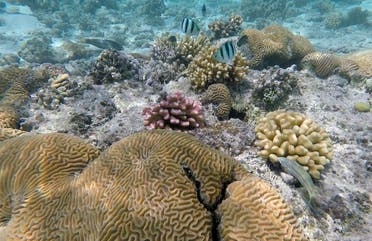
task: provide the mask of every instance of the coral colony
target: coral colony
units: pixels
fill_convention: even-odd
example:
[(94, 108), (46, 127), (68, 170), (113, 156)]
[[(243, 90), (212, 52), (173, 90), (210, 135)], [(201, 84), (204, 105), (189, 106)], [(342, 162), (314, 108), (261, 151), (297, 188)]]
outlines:
[(152, 107), (148, 107), (144, 109), (142, 113), (145, 118), (144, 125), (151, 129), (171, 129), (185, 131), (194, 129), (199, 128), (204, 126), (204, 120), (202, 108), (201, 103), (190, 98), (185, 98), (183, 94), (177, 91), (176, 93), (168, 95), (165, 100), (162, 100), (159, 104)]

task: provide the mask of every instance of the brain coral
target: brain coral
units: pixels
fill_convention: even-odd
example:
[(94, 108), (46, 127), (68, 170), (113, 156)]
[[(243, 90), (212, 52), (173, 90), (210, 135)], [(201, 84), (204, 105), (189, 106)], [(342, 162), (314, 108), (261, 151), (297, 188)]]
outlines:
[(211, 84), (206, 91), (203, 96), (202, 101), (206, 103), (211, 103), (217, 105), (216, 109), (215, 110), (215, 114), (220, 120), (224, 120), (228, 119), (230, 112), (232, 104), (230, 92), (226, 85), (222, 84)]
[(254, 143), (258, 146), (262, 148), (260, 155), (275, 163), (278, 163), (278, 157), (285, 157), (291, 160), (296, 161), (304, 167), (314, 179), (320, 179), (320, 171), (323, 170), (325, 165), (329, 163), (332, 156), (332, 145), (327, 133), (312, 120), (300, 113), (294, 112), (286, 112), (282, 110), (271, 112), (259, 120), (256, 129), (256, 136), (258, 140)]
[[(97, 158), (98, 151), (79, 139), (62, 134), (24, 135), (0, 142), (0, 171), (0, 238), (11, 240), (140, 240), (156, 241), (165, 240), (220, 240), (220, 230), (224, 237), (244, 237), (236, 240), (252, 240), (263, 237), (280, 237), (289, 240), (305, 240), (291, 212), (275, 191), (267, 187), (262, 180), (253, 177), (231, 158), (222, 153), (209, 148), (188, 134), (162, 130), (156, 130), (137, 133), (114, 144)], [(244, 220), (236, 210), (237, 205), (244, 207), (252, 207), (259, 203), (258, 208), (253, 210), (244, 209)], [(232, 183), (228, 190), (229, 196), (217, 214), (216, 209), (224, 197), (225, 188)], [(264, 196), (250, 195), (250, 190), (256, 190)], [(222, 216), (221, 228), (217, 228), (220, 217), (216, 215)], [(258, 231), (245, 234), (247, 228)], [(265, 197), (265, 205), (260, 202)]]
[(200, 90), (204, 89), (210, 85), (210, 84), (222, 82), (230, 82), (236, 83), (242, 80), (245, 76), (248, 71), (248, 64), (244, 57), (239, 53), (236, 54), (233, 60), (233, 65), (230, 65), (216, 61), (214, 57), (214, 54), (217, 49), (216, 47), (205, 48), (199, 55), (198, 54), (190, 64), (187, 69), (187, 73), (191, 83), (192, 87), (196, 90)]
[(332, 54), (316, 52), (314, 52), (307, 55), (302, 59), (301, 64), (303, 67), (312, 69), (315, 73), (318, 76), (324, 78), (329, 76), (330, 75), (335, 73), (337, 68), (341, 65), (341, 60), (336, 56)]
[(290, 65), (299, 62), (305, 55), (314, 51), (314, 50), (310, 42), (304, 38), (293, 34), (283, 27), (276, 25), (270, 25), (262, 30), (248, 29), (244, 31), (241, 39), (238, 43), (239, 48), (249, 62), (249, 67), (260, 69), (272, 65)]

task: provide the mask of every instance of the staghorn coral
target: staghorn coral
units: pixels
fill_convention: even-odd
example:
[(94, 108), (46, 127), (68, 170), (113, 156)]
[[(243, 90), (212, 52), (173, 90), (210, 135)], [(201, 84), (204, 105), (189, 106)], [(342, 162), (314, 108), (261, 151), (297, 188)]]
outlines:
[(302, 59), (301, 64), (304, 68), (309, 68), (313, 70), (317, 76), (322, 77), (320, 78), (325, 78), (336, 72), (336, 68), (340, 67), (341, 62), (339, 58), (335, 55), (326, 53), (315, 52), (307, 55)]
[(205, 125), (201, 103), (198, 101), (193, 100), (189, 98), (185, 98), (184, 95), (177, 91), (176, 93), (168, 95), (165, 99), (161, 101), (159, 105), (154, 106), (145, 108), (142, 113), (145, 119), (143, 124), (150, 129), (172, 129), (176, 130), (187, 131), (193, 129), (202, 127)]
[(194, 59), (190, 64), (186, 70), (192, 86), (196, 90), (201, 90), (207, 88), (210, 84), (217, 83), (228, 82), (237, 83), (241, 81), (245, 76), (248, 71), (247, 61), (245, 59), (240, 53), (236, 54), (233, 60), (233, 65), (230, 65), (223, 63), (218, 62), (214, 57), (214, 54), (217, 49), (216, 47), (209, 47), (204, 50), (198, 55)]
[(140, 67), (140, 63), (136, 59), (129, 55), (121, 51), (111, 50), (103, 50), (96, 61), (93, 69), (89, 75), (92, 79), (94, 84), (98, 84), (109, 83), (116, 81), (121, 81), (125, 79), (131, 78), (133, 77), (138, 79), (138, 75)]
[(310, 42), (304, 38), (293, 34), (283, 27), (276, 25), (270, 25), (262, 30), (248, 29), (243, 32), (241, 40), (237, 43), (244, 57), (249, 61), (249, 67), (260, 69), (267, 66), (278, 65), (290, 65), (299, 62), (305, 55), (314, 51), (314, 50)]
[[(114, 144), (97, 158), (98, 151), (80, 140), (63, 134), (23, 135), (0, 143), (0, 166), (4, 174), (0, 176), (0, 216), (1, 238), (9, 240), (23, 240), (25, 237), (30, 240), (118, 240), (216, 240), (219, 236), (228, 237), (240, 236), (252, 239), (259, 237), (284, 237), (288, 240), (305, 240), (293, 214), (275, 191), (262, 181), (246, 171), (230, 157), (206, 146), (188, 134), (160, 130), (137, 133)], [(236, 215), (237, 204), (243, 207), (259, 206), (259, 214), (246, 216), (257, 209), (244, 210), (244, 219), (239, 218), (240, 214)], [(251, 227), (255, 228), (255, 233), (245, 234)], [(264, 196), (244, 194), (254, 191)], [(228, 197), (223, 196), (228, 185)], [(218, 205), (225, 198), (217, 213)], [(221, 227), (217, 227), (221, 218)], [(12, 160), (18, 160), (17, 165)], [(243, 229), (237, 230), (237, 225)], [(261, 202), (264, 197), (265, 205)]]
[(243, 19), (241, 16), (237, 15), (231, 15), (228, 21), (223, 22), (222, 20), (218, 20), (209, 24), (208, 23), (208, 27), (213, 33), (213, 37), (214, 39), (218, 39), (233, 36), (238, 35), (242, 29), (241, 26)]
[(262, 149), (259, 154), (274, 163), (278, 163), (278, 157), (285, 157), (291, 160), (296, 161), (304, 167), (314, 179), (320, 179), (320, 173), (329, 162), (332, 157), (332, 145), (327, 133), (312, 120), (300, 113), (294, 112), (288, 112), (281, 110), (268, 113), (267, 115), (259, 120), (256, 127), (256, 136), (258, 140), (254, 144)]
[(214, 112), (218, 119), (222, 120), (226, 120), (230, 117), (229, 116), (231, 108), (232, 105), (230, 92), (226, 85), (222, 84), (211, 84), (203, 95), (202, 100), (203, 103), (211, 103), (217, 106)]
[[(226, 191), (228, 198), (222, 202), (218, 208), (218, 212), (221, 217), (221, 221), (219, 225), (222, 240), (236, 241), (245, 240), (286, 240), (290, 237), (291, 240), (306, 240), (299, 228), (296, 220), (289, 206), (284, 203), (279, 194), (266, 183), (255, 176), (249, 175), (229, 185)], [(266, 225), (261, 221), (265, 219), (265, 223), (281, 223), (275, 227)]]

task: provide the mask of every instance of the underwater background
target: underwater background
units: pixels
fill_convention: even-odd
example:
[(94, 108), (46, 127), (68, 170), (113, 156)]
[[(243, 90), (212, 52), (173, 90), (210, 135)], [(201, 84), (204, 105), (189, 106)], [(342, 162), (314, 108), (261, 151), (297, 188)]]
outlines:
[(372, 152), (372, 0), (223, 0), (191, 0), (187, 1), (153, 0), (63, 0), (0, 0), (0, 240), (283, 240), (372, 240), (371, 192)]

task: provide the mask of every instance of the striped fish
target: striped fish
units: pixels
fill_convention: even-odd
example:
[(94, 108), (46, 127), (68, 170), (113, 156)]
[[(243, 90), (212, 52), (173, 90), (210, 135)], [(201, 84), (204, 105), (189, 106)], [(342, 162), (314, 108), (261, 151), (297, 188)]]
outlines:
[(223, 63), (227, 64), (232, 65), (233, 61), (233, 57), (234, 58), (236, 53), (236, 49), (234, 44), (232, 41), (228, 41), (224, 43), (223, 43), (217, 51), (215, 52), (214, 57), (217, 61)]
[(187, 34), (197, 34), (200, 30), (200, 29), (196, 23), (192, 19), (188, 18), (184, 18), (182, 21), (181, 26), (182, 33), (183, 32)]

